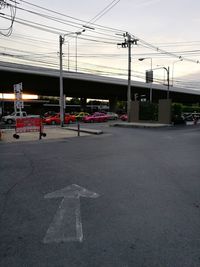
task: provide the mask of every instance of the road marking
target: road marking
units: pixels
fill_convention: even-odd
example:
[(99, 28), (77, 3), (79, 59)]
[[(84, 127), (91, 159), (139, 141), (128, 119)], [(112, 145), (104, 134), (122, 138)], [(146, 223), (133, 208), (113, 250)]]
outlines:
[(46, 194), (43, 198), (63, 198), (63, 199), (54, 217), (52, 222), (49, 227), (43, 240), (44, 243), (49, 243), (54, 242), (58, 243), (60, 242), (77, 241), (82, 242), (83, 238), (83, 233), (82, 228), (80, 208), (80, 197), (95, 198), (99, 197), (99, 194), (90, 191), (86, 189), (75, 184), (69, 186), (51, 193)]

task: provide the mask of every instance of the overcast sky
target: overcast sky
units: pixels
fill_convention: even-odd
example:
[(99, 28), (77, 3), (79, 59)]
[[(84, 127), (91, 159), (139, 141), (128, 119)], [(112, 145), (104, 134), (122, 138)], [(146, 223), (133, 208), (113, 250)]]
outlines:
[[(16, 62), (37, 64), (38, 58), (36, 54), (40, 54), (40, 64), (45, 62), (58, 64), (58, 41), (59, 35), (82, 30), (85, 23), (78, 20), (88, 22), (107, 7), (111, 9), (103, 15), (94, 23), (102, 26), (117, 29), (106, 32), (106, 29), (100, 30), (96, 25), (88, 24), (96, 30), (90, 30), (86, 29), (77, 39), (77, 63), (79, 71), (86, 71), (92, 73), (98, 73), (102, 75), (113, 75), (125, 78), (127, 71), (127, 49), (121, 48), (116, 43), (123, 42), (124, 38), (115, 33), (121, 34), (126, 31), (139, 38), (138, 46), (133, 46), (132, 51), (132, 70), (133, 78), (138, 79), (144, 75), (146, 69), (150, 68), (150, 57), (152, 58), (153, 68), (158, 68), (158, 65), (170, 67), (171, 77), (174, 76), (174, 81), (178, 80), (176, 84), (198, 86), (195, 78), (199, 79), (200, 69), (200, 64), (195, 63), (200, 59), (200, 39), (198, 34), (200, 26), (200, 1), (196, 0), (123, 0), (119, 1), (105, 0), (67, 0), (63, 1), (41, 0), (18, 1), (15, 20), (13, 24), (13, 29), (12, 34), (8, 37), (0, 36), (1, 40), (0, 51), (1, 53), (0, 60)], [(75, 34), (65, 37), (65, 43), (63, 47), (64, 53), (64, 68), (71, 70), (75, 70), (76, 58), (76, 41)], [(20, 24), (16, 21), (22, 19), (36, 23), (48, 25), (54, 33), (51, 33), (25, 25)], [(140, 39), (144, 41), (168, 52), (173, 52), (175, 56), (169, 56), (158, 53), (153, 48), (144, 48), (144, 42), (140, 42)], [(58, 22), (45, 19), (40, 16), (30, 13), (30, 11), (41, 13), (68, 21), (65, 25)], [(1, 28), (6, 28), (10, 25), (10, 21), (6, 20), (5, 15), (9, 15), (9, 9), (5, 7), (0, 10), (0, 12), (5, 14), (0, 19)], [(32, 4), (67, 15), (67, 17), (52, 13), (34, 6)], [(164, 79), (165, 74), (163, 70), (158, 70), (154, 73), (158, 75), (158, 79)], [(141, 57), (148, 57), (143, 61), (137, 61)], [(184, 61), (178, 61), (178, 56), (182, 57)], [(0, 31), (6, 35), (6, 31)], [(69, 41), (69, 51), (68, 48), (67, 41)], [(69, 22), (74, 25), (70, 27)], [(8, 0), (7, 3), (13, 3)], [(22, 56), (20, 60), (18, 56)], [(21, 10), (17, 8), (26, 9)]]

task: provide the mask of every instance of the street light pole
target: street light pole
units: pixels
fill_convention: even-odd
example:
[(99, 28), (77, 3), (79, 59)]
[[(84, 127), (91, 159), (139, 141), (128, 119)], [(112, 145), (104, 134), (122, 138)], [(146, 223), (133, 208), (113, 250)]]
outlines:
[[(86, 30), (84, 29), (80, 32), (71, 32), (67, 34), (61, 35), (59, 35), (59, 52), (60, 70), (60, 76), (59, 80), (60, 86), (60, 126), (63, 127), (64, 125), (65, 110), (64, 103), (63, 86), (63, 63), (62, 58), (63, 54), (62, 49), (62, 45), (63, 45), (65, 40), (65, 36), (68, 36), (72, 34), (76, 34), (76, 38), (78, 34), (80, 34)], [(76, 71), (77, 69), (77, 39), (76, 41)], [(68, 71), (69, 69), (69, 41), (68, 43)]]
[[(150, 104), (152, 101), (152, 82), (150, 82)], [(150, 57), (146, 57), (148, 58), (140, 58), (137, 60), (142, 61), (146, 59), (150, 59), (151, 61), (151, 72), (152, 70), (152, 58)]]
[(68, 47), (68, 72), (70, 69), (70, 58), (69, 60), (70, 56), (70, 46), (69, 41), (67, 41)]
[(75, 46), (76, 48), (75, 55), (76, 61), (75, 59), (76, 65), (76, 73), (77, 71), (77, 60), (78, 56), (77, 49), (78, 51), (77, 44), (78, 35), (79, 35), (83, 34), (81, 33), (86, 31), (85, 30), (84, 28), (82, 31), (74, 33), (76, 34), (76, 36), (75, 40), (76, 40)]
[(170, 83), (169, 79), (170, 79), (169, 75), (170, 77), (170, 69), (168, 65), (167, 72), (167, 85), (168, 89), (167, 94), (167, 99), (169, 99), (169, 95), (170, 91), (169, 93), (170, 86), (169, 82)]
[(170, 70), (169, 65), (166, 69), (166, 67), (160, 67), (152, 69), (153, 70), (164, 69), (167, 73), (167, 99), (169, 99), (169, 95), (170, 89), (169, 91), (170, 87)]
[(174, 79), (174, 64), (179, 62), (184, 60), (180, 57), (180, 59), (176, 61), (175, 60), (172, 64), (172, 85), (173, 87)]
[(169, 88), (170, 90), (169, 77), (170, 70), (169, 65), (167, 68), (165, 67), (162, 68), (165, 69), (167, 73), (167, 99), (169, 99)]

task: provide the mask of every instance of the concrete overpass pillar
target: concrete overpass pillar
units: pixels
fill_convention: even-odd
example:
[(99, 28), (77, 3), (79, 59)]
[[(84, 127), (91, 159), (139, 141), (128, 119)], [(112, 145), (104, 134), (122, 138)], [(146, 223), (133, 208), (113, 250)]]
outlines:
[(112, 97), (114, 98), (110, 98), (109, 101), (109, 110), (112, 112), (116, 112), (117, 110), (117, 97)]
[(159, 124), (160, 123), (169, 124), (171, 123), (171, 107), (172, 103), (171, 99), (160, 99), (159, 102), (158, 119)]
[(140, 102), (136, 100), (135, 101), (131, 101), (130, 112), (130, 122), (139, 122), (139, 116)]
[(86, 108), (87, 104), (87, 98), (81, 98), (80, 101), (81, 105), (80, 103), (81, 107), (81, 111), (86, 111), (87, 107)]

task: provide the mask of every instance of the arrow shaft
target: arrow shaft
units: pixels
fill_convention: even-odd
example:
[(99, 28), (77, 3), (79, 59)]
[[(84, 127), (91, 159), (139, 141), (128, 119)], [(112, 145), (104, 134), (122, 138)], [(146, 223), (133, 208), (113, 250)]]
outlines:
[(43, 241), (46, 243), (56, 242), (77, 241), (82, 242), (83, 236), (83, 235), (80, 210), (80, 201), (79, 197), (67, 197), (62, 200), (62, 201), (53, 219), (53, 220), (48, 229), (45, 237)]

